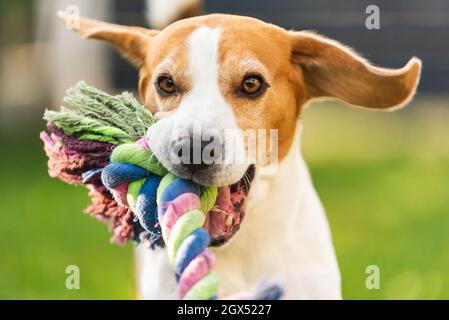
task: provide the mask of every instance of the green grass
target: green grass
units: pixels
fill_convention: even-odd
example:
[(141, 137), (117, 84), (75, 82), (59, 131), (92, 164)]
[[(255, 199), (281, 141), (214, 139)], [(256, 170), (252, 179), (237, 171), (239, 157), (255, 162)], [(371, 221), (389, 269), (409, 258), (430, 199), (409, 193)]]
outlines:
[[(344, 297), (348, 299), (366, 299), (449, 298), (449, 185), (449, 111), (434, 101), (422, 100), (408, 110), (391, 114), (367, 112), (346, 108), (338, 104), (324, 103), (312, 105), (304, 114), (303, 153), (310, 167), (315, 184), (328, 214), (342, 274)], [(128, 299), (134, 297), (134, 275), (131, 243), (122, 248), (109, 244), (109, 234), (106, 227), (82, 212), (88, 201), (85, 189), (73, 187), (47, 177), (46, 161), (35, 131), (24, 137), (5, 144), (0, 166), (0, 209), (2, 214), (0, 252), (0, 299)], [(65, 288), (65, 268), (69, 265), (78, 265), (81, 272), (81, 289), (72, 291)], [(365, 285), (367, 265), (377, 265), (380, 269), (380, 290), (366, 290)]]
[[(395, 113), (377, 113), (348, 109), (336, 104), (315, 105), (306, 111), (304, 117), (305, 122), (303, 152), (309, 164), (316, 187), (326, 209), (330, 222), (342, 274), (343, 295), (347, 299), (436, 299), (449, 298), (449, 231), (449, 155), (449, 129), (447, 125), (449, 118), (449, 109), (431, 101), (423, 100), (409, 109)], [(368, 265), (377, 265), (380, 269), (380, 290), (367, 290), (365, 286), (366, 277), (365, 270)]]
[[(21, 143), (10, 147), (9, 154), (11, 158), (2, 158), (1, 171), (2, 182), (0, 185), (2, 222), (0, 226), (1, 237), (0, 250), (2, 256), (0, 261), (0, 299), (120, 299), (134, 297), (132, 245), (130, 244), (123, 248), (109, 244), (110, 235), (106, 226), (96, 221), (88, 215), (81, 213), (89, 202), (85, 188), (70, 186), (48, 177), (46, 170), (46, 162), (39, 141), (26, 142)], [(67, 290), (65, 286), (66, 276), (65, 270), (68, 265), (77, 265), (80, 269), (80, 290)]]

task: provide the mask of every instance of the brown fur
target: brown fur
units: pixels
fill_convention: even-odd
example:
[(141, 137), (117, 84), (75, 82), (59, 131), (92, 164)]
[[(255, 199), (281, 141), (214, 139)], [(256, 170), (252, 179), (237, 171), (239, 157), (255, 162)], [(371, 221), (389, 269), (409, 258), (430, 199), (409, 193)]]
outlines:
[[(190, 89), (189, 76), (182, 71), (186, 69), (188, 61), (186, 54), (186, 39), (191, 32), (203, 25), (222, 29), (219, 52), (220, 76), (220, 88), (224, 97), (234, 109), (238, 124), (242, 130), (250, 129), (279, 129), (279, 158), (283, 159), (291, 146), (298, 116), (304, 103), (311, 98), (328, 97), (338, 98), (350, 104), (384, 110), (403, 106), (413, 95), (419, 79), (421, 63), (414, 57), (404, 68), (395, 70), (376, 67), (371, 65), (356, 53), (337, 42), (310, 32), (297, 32), (289, 31), (253, 18), (216, 14), (179, 21), (172, 24), (161, 32), (134, 27), (120, 26), (83, 18), (78, 32), (87, 37), (105, 40), (114, 45), (124, 57), (128, 59), (140, 69), (139, 92), (146, 106), (154, 112), (175, 110), (183, 95)], [(159, 98), (163, 109), (155, 110), (157, 95), (153, 84), (155, 80), (155, 68), (167, 57), (172, 58), (172, 64), (157, 72), (169, 72), (179, 85), (181, 90), (179, 97)], [(265, 94), (254, 100), (238, 96), (235, 91), (247, 71), (256, 71), (262, 74), (270, 85)], [(246, 58), (259, 61), (264, 68), (253, 70), (246, 70), (242, 63)]]

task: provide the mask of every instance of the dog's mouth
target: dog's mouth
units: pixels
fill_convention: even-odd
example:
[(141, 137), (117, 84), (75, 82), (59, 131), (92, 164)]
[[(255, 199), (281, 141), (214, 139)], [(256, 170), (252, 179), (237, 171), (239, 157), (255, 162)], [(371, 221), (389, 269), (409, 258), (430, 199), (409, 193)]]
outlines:
[(236, 183), (228, 186), (220, 187), (218, 190), (218, 196), (214, 208), (206, 214), (206, 221), (204, 227), (209, 233), (211, 237), (211, 246), (217, 247), (226, 244), (236, 233), (240, 228), (241, 223), (244, 218), (246, 209), (245, 202), (248, 196), (255, 173), (255, 166), (251, 165), (240, 180)]

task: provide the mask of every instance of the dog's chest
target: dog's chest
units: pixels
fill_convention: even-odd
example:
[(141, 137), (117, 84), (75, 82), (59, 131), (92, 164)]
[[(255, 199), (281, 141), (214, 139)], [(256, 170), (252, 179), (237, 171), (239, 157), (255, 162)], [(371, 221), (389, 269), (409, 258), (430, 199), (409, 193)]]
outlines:
[(138, 294), (139, 298), (147, 300), (172, 300), (177, 299), (176, 294), (176, 283), (168, 259), (168, 255), (165, 249), (157, 248), (154, 250), (149, 249), (145, 244), (140, 244), (136, 249), (136, 275)]
[[(297, 204), (298, 197), (289, 199), (290, 193), (274, 193), (272, 189), (276, 190), (278, 186), (265, 183), (259, 180), (255, 184), (256, 191), (252, 196), (251, 204), (240, 230), (229, 244), (224, 247), (213, 249), (217, 257), (215, 270), (219, 273), (221, 280), (219, 296), (225, 297), (233, 293), (252, 290), (263, 280), (272, 280), (287, 282), (291, 275), (295, 273), (294, 269), (296, 265), (291, 262), (296, 261), (294, 245), (290, 248), (288, 243), (295, 244), (290, 240), (294, 227), (293, 222), (289, 217), (298, 211)], [(150, 250), (141, 245), (137, 249), (137, 271), (140, 296), (145, 299), (176, 299), (176, 284), (167, 257), (166, 251), (162, 249)], [(273, 193), (270, 198), (265, 197), (267, 193)]]
[[(255, 180), (247, 213), (240, 230), (229, 244), (222, 248), (213, 249), (217, 256), (216, 269), (221, 279), (219, 296), (224, 297), (234, 293), (253, 290), (262, 281), (277, 281), (285, 288), (284, 298), (318, 298), (337, 299), (341, 297), (340, 288), (340, 277), (325, 213), (312, 185), (307, 168), (297, 153), (291, 158), (284, 160), (274, 178)], [(176, 299), (176, 284), (165, 250), (159, 249), (152, 251), (141, 245), (137, 250), (137, 271), (139, 294), (142, 299)]]

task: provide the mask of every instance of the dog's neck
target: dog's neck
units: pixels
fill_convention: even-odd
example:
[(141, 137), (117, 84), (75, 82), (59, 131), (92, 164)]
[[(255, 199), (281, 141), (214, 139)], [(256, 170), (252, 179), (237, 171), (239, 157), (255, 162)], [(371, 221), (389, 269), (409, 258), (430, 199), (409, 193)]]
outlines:
[(324, 209), (315, 190), (308, 170), (300, 151), (301, 128), (297, 125), (294, 141), (287, 156), (280, 161), (276, 174), (269, 176), (256, 176), (253, 186), (246, 217), (242, 224), (241, 229), (227, 246), (214, 250), (217, 254), (217, 270), (223, 279), (222, 290), (224, 296), (243, 289), (254, 288), (262, 279), (277, 281), (285, 288), (285, 299), (297, 299), (326, 298), (337, 299), (341, 298), (339, 270)]
[[(300, 132), (297, 128), (294, 141), (288, 154), (279, 164), (276, 174), (269, 176), (255, 176), (248, 204), (247, 213), (240, 230), (227, 246), (211, 249), (217, 254), (216, 269), (222, 280), (220, 288), (220, 296), (227, 296), (233, 293), (253, 289), (262, 279), (279, 281), (286, 291), (285, 298), (340, 297), (340, 291), (338, 267), (333, 250), (329, 231), (324, 212), (315, 191), (299, 149), (300, 143)], [(138, 246), (137, 251), (137, 271), (140, 296), (148, 299), (175, 298), (176, 284), (172, 275), (165, 250), (149, 250), (144, 246)]]
[[(304, 205), (308, 201), (307, 196), (311, 187), (313, 189), (307, 168), (302, 158), (300, 151), (300, 144), (301, 130), (298, 125), (295, 133), (295, 137), (289, 152), (279, 163), (275, 174), (271, 175), (261, 175), (256, 172), (256, 176), (252, 184), (252, 188), (248, 201), (246, 211), (246, 216), (241, 226), (241, 230), (237, 233), (232, 241), (224, 249), (231, 248), (231, 251), (238, 247), (244, 247), (254, 239), (261, 239), (261, 235), (268, 233), (275, 233), (281, 237), (289, 237), (288, 233), (289, 231), (288, 222), (299, 218), (298, 213), (300, 205)], [(268, 246), (276, 245), (276, 241), (267, 243)]]
[[(276, 199), (272, 197), (273, 193), (279, 193), (279, 190), (283, 190), (283, 193), (287, 196), (291, 193), (298, 194), (300, 185), (308, 181), (302, 181), (302, 166), (305, 166), (302, 159), (300, 148), (301, 134), (302, 130), (298, 123), (295, 132), (295, 137), (288, 153), (285, 158), (279, 162), (274, 173), (270, 175), (261, 175), (257, 171), (255, 180), (253, 184), (248, 205), (248, 209), (251, 211), (256, 207), (262, 206), (264, 202), (275, 200), (282, 201), (284, 197)], [(275, 205), (279, 205), (279, 203), (272, 203)], [(285, 187), (287, 186), (292, 187), (288, 189)]]

